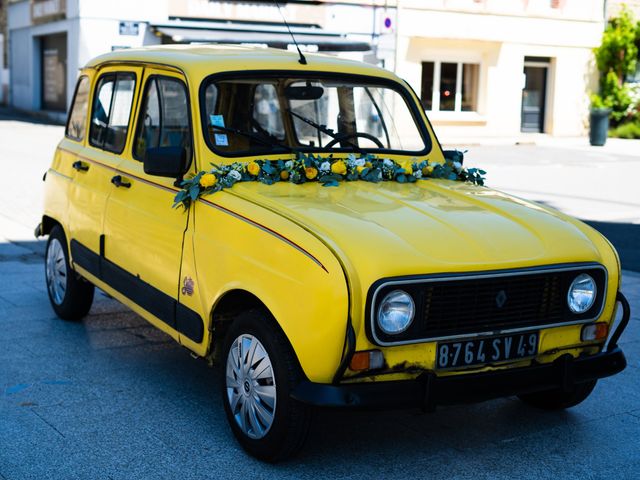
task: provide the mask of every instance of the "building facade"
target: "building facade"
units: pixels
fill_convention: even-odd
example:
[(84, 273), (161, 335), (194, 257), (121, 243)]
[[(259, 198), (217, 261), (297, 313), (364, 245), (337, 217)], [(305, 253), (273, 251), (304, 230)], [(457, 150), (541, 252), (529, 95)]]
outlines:
[[(129, 48), (166, 43), (232, 43), (291, 48), (291, 38), (283, 24), (281, 15), (273, 0), (233, 1), (187, 0), (110, 0), (106, 2), (95, 0), (15, 0), (10, 4), (8, 13), (10, 80), (10, 102), (14, 107), (31, 111), (42, 111), (54, 118), (62, 119), (72, 97), (78, 70), (91, 58), (114, 49)], [(374, 53), (381, 38), (393, 37), (390, 29), (385, 33), (384, 20), (389, 11), (384, 0), (316, 2), (281, 2), (282, 10), (298, 40), (305, 50), (327, 52), (369, 61), (380, 61)], [(380, 47), (380, 57), (393, 60), (394, 47)], [(363, 19), (354, 25), (353, 18)]]
[[(355, 58), (386, 67), (407, 80), (416, 91), (441, 137), (447, 141), (475, 137), (514, 137), (526, 132), (540, 132), (558, 136), (577, 136), (586, 134), (589, 107), (588, 95), (597, 85), (592, 51), (600, 42), (606, 14), (617, 6), (604, 0), (300, 0), (292, 1), (280, 0), (283, 12), (303, 49)], [(94, 56), (115, 49), (167, 43), (237, 43), (292, 49), (291, 40), (273, 0), (109, 0), (15, 0), (10, 4), (8, 19), (11, 105), (25, 110), (45, 111), (62, 119), (71, 99), (78, 69)]]
[(599, 45), (604, 27), (604, 5), (602, 0), (401, 0), (398, 17), (397, 71), (415, 87), (439, 134), (447, 139), (496, 136), (518, 137), (523, 132), (542, 132), (557, 136), (578, 136), (586, 133), (589, 105), (588, 95), (595, 86), (595, 72), (592, 49)]

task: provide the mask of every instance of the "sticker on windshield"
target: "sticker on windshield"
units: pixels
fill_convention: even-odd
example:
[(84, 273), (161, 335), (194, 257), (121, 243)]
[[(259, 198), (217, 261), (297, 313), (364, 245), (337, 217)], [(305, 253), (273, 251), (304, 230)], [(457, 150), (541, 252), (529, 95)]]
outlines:
[(212, 126), (223, 127), (225, 127), (225, 124), (223, 115), (210, 115), (210, 122)]
[(214, 134), (214, 139), (215, 145), (220, 146), (228, 146), (228, 138), (226, 134)]

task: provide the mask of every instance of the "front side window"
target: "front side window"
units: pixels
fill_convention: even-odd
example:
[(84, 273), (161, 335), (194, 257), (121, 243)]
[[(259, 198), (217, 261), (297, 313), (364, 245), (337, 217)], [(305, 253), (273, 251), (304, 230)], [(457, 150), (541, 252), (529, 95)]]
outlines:
[(135, 87), (135, 76), (130, 73), (106, 74), (99, 79), (93, 103), (90, 131), (90, 144), (97, 147), (116, 153), (122, 153), (126, 140)]
[(74, 97), (73, 104), (70, 111), (65, 133), (67, 137), (77, 141), (82, 141), (85, 135), (88, 107), (90, 86), (90, 82), (88, 76), (82, 76), (78, 81)]
[(168, 77), (152, 77), (147, 83), (139, 118), (134, 147), (134, 159), (143, 160), (147, 149), (161, 147), (184, 147), (187, 154), (187, 160), (191, 158), (192, 149), (191, 130), (186, 86), (179, 80)]
[(445, 111), (458, 112), (477, 111), (478, 107), (479, 72), (479, 64), (443, 62), (422, 62), (422, 78), (421, 99), (424, 109), (432, 111)]
[(204, 81), (201, 98), (204, 130), (208, 146), (217, 153), (230, 156), (293, 151), (350, 152), (390, 152), (417, 155), (426, 153), (431, 147), (430, 139), (408, 93), (399, 85), (368, 78), (341, 75), (303, 76), (276, 74)]

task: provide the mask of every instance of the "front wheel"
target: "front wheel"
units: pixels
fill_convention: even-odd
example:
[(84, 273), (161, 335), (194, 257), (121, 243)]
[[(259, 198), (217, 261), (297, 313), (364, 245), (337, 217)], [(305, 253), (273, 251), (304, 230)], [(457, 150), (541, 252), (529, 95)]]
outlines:
[(94, 295), (94, 286), (76, 274), (70, 265), (65, 234), (61, 227), (56, 225), (51, 230), (47, 244), (45, 255), (45, 278), (50, 302), (56, 314), (62, 319), (78, 321), (88, 313), (92, 304)]
[(223, 353), (225, 368), (222, 388), (225, 412), (234, 435), (245, 450), (260, 460), (275, 462), (293, 456), (302, 446), (307, 435), (311, 417), (311, 408), (289, 397), (290, 392), (301, 378), (302, 374), (287, 339), (268, 316), (259, 312), (246, 312), (238, 317), (231, 325), (225, 339)]
[(571, 391), (565, 391), (561, 389), (557, 389), (527, 394), (519, 395), (519, 398), (525, 403), (544, 410), (560, 410), (570, 408), (579, 404), (585, 400), (592, 392), (596, 385), (597, 380), (584, 383), (576, 384)]

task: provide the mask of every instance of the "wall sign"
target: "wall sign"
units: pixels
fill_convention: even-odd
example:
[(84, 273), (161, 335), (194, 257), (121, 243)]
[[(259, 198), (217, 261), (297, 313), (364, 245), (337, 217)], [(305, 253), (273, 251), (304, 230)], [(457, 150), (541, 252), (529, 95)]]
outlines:
[(139, 36), (139, 22), (125, 21), (119, 21), (119, 34), (123, 36)]

